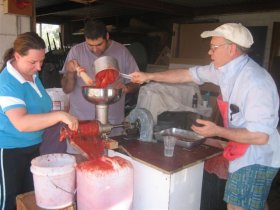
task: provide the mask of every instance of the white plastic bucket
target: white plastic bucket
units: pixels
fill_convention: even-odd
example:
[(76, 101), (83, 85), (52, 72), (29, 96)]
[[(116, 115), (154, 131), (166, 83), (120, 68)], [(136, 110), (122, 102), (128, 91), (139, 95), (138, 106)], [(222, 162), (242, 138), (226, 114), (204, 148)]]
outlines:
[(68, 111), (69, 109), (69, 95), (65, 94), (62, 89), (63, 88), (48, 88), (46, 90), (49, 96), (51, 97), (53, 105), (52, 108), (53, 111), (60, 111), (60, 110), (64, 111)]
[(40, 207), (46, 209), (57, 209), (64, 208), (70, 205), (74, 202), (74, 198), (76, 186), (75, 180), (76, 176), (75, 170), (76, 162), (75, 157), (71, 155), (65, 154), (55, 153), (57, 154), (51, 154), (43, 155), (33, 159), (31, 162), (31, 171), (33, 174), (34, 185), (35, 191), (36, 204)]

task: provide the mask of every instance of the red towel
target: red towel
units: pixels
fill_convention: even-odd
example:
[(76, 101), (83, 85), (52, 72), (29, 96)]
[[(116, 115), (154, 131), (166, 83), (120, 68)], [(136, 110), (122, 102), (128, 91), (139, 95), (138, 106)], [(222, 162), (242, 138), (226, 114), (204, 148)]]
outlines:
[(216, 175), (221, 179), (225, 179), (226, 180), (228, 176), (228, 167), (229, 163), (228, 160), (223, 157), (223, 155), (219, 155), (217, 156), (205, 161), (204, 168), (207, 172), (212, 174), (212, 173)]
[[(226, 180), (228, 176), (228, 169), (229, 161), (223, 157), (223, 155), (222, 154), (205, 161), (204, 168), (208, 173), (212, 173), (216, 175), (221, 179), (225, 179)], [(206, 145), (208, 145), (219, 148), (223, 148), (225, 146), (225, 142), (218, 140), (210, 138), (208, 138), (205, 142)]]
[[(240, 157), (244, 154), (249, 146), (249, 144), (238, 143), (238, 142), (233, 141), (229, 141), (228, 145), (224, 148), (224, 152), (223, 155), (227, 160), (231, 160), (230, 161)], [(223, 100), (221, 95), (220, 94), (217, 98), (217, 103), (221, 114), (223, 119), (224, 127), (228, 127), (228, 110), (229, 106), (228, 102), (224, 101)]]
[(224, 149), (223, 155), (226, 159), (231, 161), (236, 159), (237, 158), (241, 157), (246, 151), (249, 146), (249, 144), (240, 143), (232, 141), (230, 141), (226, 147)]

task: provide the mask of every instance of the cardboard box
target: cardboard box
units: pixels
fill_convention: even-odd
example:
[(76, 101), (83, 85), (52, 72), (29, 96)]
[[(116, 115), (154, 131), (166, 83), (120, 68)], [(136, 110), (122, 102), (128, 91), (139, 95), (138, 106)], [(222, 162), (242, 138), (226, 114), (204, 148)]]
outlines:
[[(210, 30), (214, 30), (216, 27), (221, 25), (221, 23), (198, 23), (194, 24), (173, 24), (173, 31), (171, 51), (171, 56), (174, 58), (185, 58), (191, 60), (200, 60), (204, 63), (210, 63), (210, 58), (208, 54), (209, 49), (210, 39), (204, 39), (200, 36), (203, 31)], [(191, 63), (193, 64), (197, 64), (199, 63)]]
[[(16, 200), (17, 210), (44, 210), (44, 209), (37, 206), (36, 204), (35, 195), (34, 191), (30, 192), (18, 195), (16, 198)], [(73, 204), (70, 206), (65, 208), (59, 209), (56, 210), (76, 210), (76, 208), (75, 204)]]

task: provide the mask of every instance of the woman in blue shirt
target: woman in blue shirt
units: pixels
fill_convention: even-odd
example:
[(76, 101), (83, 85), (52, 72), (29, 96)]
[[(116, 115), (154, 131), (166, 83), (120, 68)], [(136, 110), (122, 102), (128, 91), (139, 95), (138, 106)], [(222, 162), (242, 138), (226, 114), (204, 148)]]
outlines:
[(51, 113), (52, 103), (50, 98), (44, 89), (38, 76), (38, 71), (40, 71), (45, 55), (45, 43), (35, 32), (26, 32), (18, 36), (14, 42), (14, 46), (5, 53), (4, 62), (5, 62), (0, 75), (0, 171), (0, 208), (8, 210), (16, 209), (15, 197), (19, 194), (33, 190), (33, 179), (30, 170), (31, 159), (39, 155), (39, 146), (42, 141), (42, 134), (45, 128), (49, 127), (59, 122), (62, 122), (68, 125), (70, 129), (77, 130), (78, 126), (78, 122), (76, 118), (69, 114), (61, 111)]

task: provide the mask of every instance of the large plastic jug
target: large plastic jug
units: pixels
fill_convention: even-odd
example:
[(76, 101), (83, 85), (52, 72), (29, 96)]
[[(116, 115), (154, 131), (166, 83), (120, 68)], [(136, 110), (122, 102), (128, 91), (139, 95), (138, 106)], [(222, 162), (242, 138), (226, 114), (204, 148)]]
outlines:
[(96, 160), (92, 160), (80, 163), (77, 167), (77, 200), (78, 210), (127, 210), (132, 208), (133, 192), (133, 171), (132, 164), (128, 161), (118, 156), (110, 157), (103, 156)]

